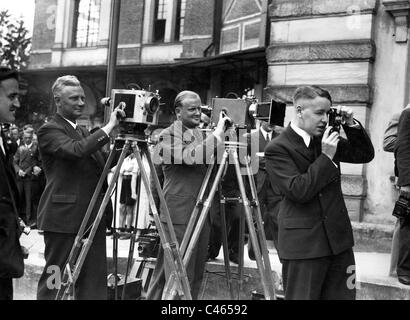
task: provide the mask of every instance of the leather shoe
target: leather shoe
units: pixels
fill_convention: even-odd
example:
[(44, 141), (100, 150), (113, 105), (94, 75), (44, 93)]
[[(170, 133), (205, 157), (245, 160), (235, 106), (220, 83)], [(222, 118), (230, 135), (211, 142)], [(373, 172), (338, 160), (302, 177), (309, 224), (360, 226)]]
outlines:
[(408, 285), (410, 285), (410, 276), (398, 276), (398, 281), (403, 284)]

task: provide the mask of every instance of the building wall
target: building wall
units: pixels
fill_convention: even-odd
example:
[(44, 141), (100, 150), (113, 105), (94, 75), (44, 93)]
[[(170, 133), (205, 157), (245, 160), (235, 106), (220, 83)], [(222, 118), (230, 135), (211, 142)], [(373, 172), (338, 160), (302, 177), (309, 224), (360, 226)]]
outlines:
[(212, 43), (212, 39), (214, 23), (214, 18), (215, 0), (210, 0), (206, 1), (200, 0), (187, 0), (186, 15), (184, 35), (182, 39), (183, 47), (182, 58), (194, 58), (203, 57), (204, 50)]
[[(393, 167), (394, 157), (392, 153), (384, 152), (382, 148), (383, 134), (386, 127), (391, 117), (395, 112), (399, 112), (407, 105), (409, 92), (407, 86), (409, 74), (408, 64), (409, 54), (409, 42), (396, 42), (399, 31), (395, 29), (395, 21), (392, 15), (386, 11), (386, 6), (382, 4), (379, 8), (375, 21), (374, 28), (374, 39), (377, 50), (374, 67), (373, 80), (373, 100), (372, 111), (369, 118), (369, 128), (376, 153), (375, 159), (367, 166), (368, 192), (368, 199), (366, 209), (367, 214), (365, 217), (367, 221), (382, 222), (395, 220), (391, 214), (394, 202), (397, 198), (397, 192), (392, 183), (390, 177), (394, 175)], [(405, 26), (407, 39), (407, 25), (406, 28)]]
[[(352, 107), (356, 117), (367, 129), (371, 110), (371, 101), (373, 69), (375, 56), (375, 48), (373, 36), (373, 27), (376, 15), (377, 1), (364, 0), (360, 1), (338, 1), (316, 0), (312, 1), (288, 0), (275, 0), (270, 7), (271, 28), (270, 43), (267, 56), (268, 62), (268, 81), (265, 93), (267, 97), (285, 101), (288, 105), (285, 123), (289, 122), (295, 113), (292, 103), (292, 94), (297, 86), (314, 84), (319, 85), (329, 90), (333, 98), (335, 104), (342, 104)], [(342, 173), (342, 186), (350, 216), (354, 220), (361, 220), (367, 200), (367, 165), (347, 164), (342, 163), (341, 167)]]
[(42, 1), (36, 1), (35, 14), (33, 27), (32, 46), (32, 51), (30, 59), (30, 68), (35, 68), (47, 65), (51, 62), (51, 50), (54, 44), (55, 34), (55, 21), (57, 5), (57, 0), (44, 0)]
[[(275, 0), (270, 7), (271, 29), (270, 44), (267, 55), (269, 67), (268, 74), (268, 85), (265, 91), (266, 97), (286, 101), (288, 105), (287, 122), (293, 117), (292, 94), (297, 85), (316, 84), (328, 89), (334, 100), (334, 104), (344, 104), (352, 107), (358, 120), (364, 124), (371, 137), (375, 150), (375, 158), (370, 164), (362, 165), (342, 164), (342, 186), (351, 218), (355, 220), (378, 223), (392, 223), (395, 219), (390, 215), (398, 193), (392, 182), (394, 155), (383, 151), (382, 146), (384, 131), (393, 113), (400, 111), (409, 101), (409, 70), (408, 65), (409, 53), (407, 17), (410, 9), (410, 2), (390, 0), (386, 1), (359, 0), (339, 1), (314, 0)], [(394, 4), (393, 10), (388, 4)]]

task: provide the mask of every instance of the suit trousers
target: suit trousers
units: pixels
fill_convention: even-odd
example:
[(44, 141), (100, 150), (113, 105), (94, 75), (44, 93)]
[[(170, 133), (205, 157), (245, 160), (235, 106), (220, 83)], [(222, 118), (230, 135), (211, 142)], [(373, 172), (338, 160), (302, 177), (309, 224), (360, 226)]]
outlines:
[(312, 259), (290, 260), (282, 260), (282, 272), (285, 295), (285, 300), (354, 300), (356, 295), (355, 276), (355, 261), (353, 251), (354, 250), (350, 249), (339, 254), (335, 255)]
[(410, 218), (407, 219), (400, 219), (399, 240), (398, 239), (399, 244), (399, 248), (397, 266), (397, 276), (410, 276)]
[[(236, 201), (229, 201), (224, 204), (226, 221), (226, 227), (228, 238), (228, 247), (229, 253), (238, 255), (239, 251), (240, 221), (241, 214), (245, 220), (243, 204)], [(222, 223), (220, 201), (219, 196), (216, 194), (210, 210), (211, 224), (208, 253), (211, 258), (215, 258), (218, 256), (222, 243)], [(239, 197), (239, 191), (237, 195), (231, 195), (226, 197)]]
[(32, 182), (31, 178), (26, 178), (24, 179), (18, 179), (17, 182), (17, 186), (22, 200), (24, 198), (25, 207), (23, 208), (25, 209), (21, 208), (19, 209), (24, 212), (25, 216), (21, 217), (27, 225), (31, 222), (32, 217)]
[(5, 300), (13, 300), (13, 282), (12, 278), (0, 278), (0, 301)]
[[(107, 300), (107, 271), (106, 244), (105, 227), (104, 223), (101, 223), (96, 233), (89, 251), (86, 257), (79, 276), (75, 285), (75, 300)], [(38, 284), (37, 297), (38, 300), (54, 300), (58, 290), (58, 276), (56, 279), (56, 271), (61, 270), (61, 278), (64, 272), (63, 268), (68, 258), (76, 236), (76, 234), (68, 234), (44, 231), (44, 235), (46, 264)]]

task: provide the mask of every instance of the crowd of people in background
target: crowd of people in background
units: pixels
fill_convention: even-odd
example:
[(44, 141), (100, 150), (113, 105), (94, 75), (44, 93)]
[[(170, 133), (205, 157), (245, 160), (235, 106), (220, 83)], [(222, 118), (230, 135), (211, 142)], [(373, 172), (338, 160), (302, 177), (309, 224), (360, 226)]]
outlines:
[(7, 143), (15, 147), (10, 149), (13, 157), (13, 167), (15, 171), (19, 195), (21, 200), (18, 205), (20, 217), (26, 225), (33, 229), (37, 228), (37, 209), (40, 197), (44, 189), (45, 183), (45, 177), (42, 169), (42, 165), (38, 147), (38, 143), (36, 131), (31, 123), (19, 127), (14, 124), (7, 126), (3, 126), (3, 132), (8, 140)]

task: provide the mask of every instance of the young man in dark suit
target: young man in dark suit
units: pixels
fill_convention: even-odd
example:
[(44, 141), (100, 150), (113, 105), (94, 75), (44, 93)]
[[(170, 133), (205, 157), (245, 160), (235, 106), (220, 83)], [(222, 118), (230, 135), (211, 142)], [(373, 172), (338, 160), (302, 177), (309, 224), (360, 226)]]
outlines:
[[(44, 231), (45, 252), (44, 252), (46, 263), (39, 281), (37, 295), (38, 299), (54, 299), (59, 287), (59, 276), (63, 275), (65, 264), (103, 169), (105, 161), (100, 149), (110, 141), (109, 134), (119, 123), (117, 115), (125, 116), (125, 112), (118, 108), (114, 110), (107, 125), (90, 135), (88, 131), (77, 124), (76, 120), (83, 114), (85, 106), (85, 98), (84, 91), (78, 79), (74, 76), (64, 76), (57, 79), (52, 88), (53, 95), (57, 110), (54, 118), (41, 127), (38, 132), (39, 149), (47, 182), (38, 207), (38, 228)], [(107, 299), (107, 277), (105, 227), (102, 222), (94, 238), (75, 286), (75, 298), (79, 300), (91, 299), (96, 300), (102, 300)], [(103, 196), (102, 194), (88, 223), (91, 223), (95, 218)]]
[(279, 233), (278, 242), (278, 252), (282, 262), (282, 271), (285, 294), (285, 299), (355, 299), (355, 263), (353, 251), (353, 235), (350, 221), (341, 190), (340, 162), (359, 163), (367, 163), (373, 159), (374, 151), (371, 141), (360, 123), (353, 119), (353, 109), (343, 106), (338, 108), (342, 117), (343, 129), (348, 139), (342, 138), (337, 131), (331, 132), (332, 127), (327, 127), (328, 116), (332, 103), (331, 96), (327, 91), (316, 86), (299, 87), (294, 95), (295, 116), (291, 123), (280, 136), (273, 140), (265, 149), (266, 169), (272, 184), (277, 186), (283, 196), (279, 209), (278, 222)]
[[(0, 134), (0, 234), (0, 300), (13, 300), (13, 288), (12, 279), (22, 277), (24, 270), (23, 256), (19, 241), (19, 235), (18, 212), (15, 210), (18, 203), (18, 192), (12, 162), (12, 149), (2, 131)], [(19, 94), (18, 75), (16, 71), (5, 67), (0, 67), (0, 132), (3, 123), (13, 123), (15, 120), (15, 112), (20, 107)]]

